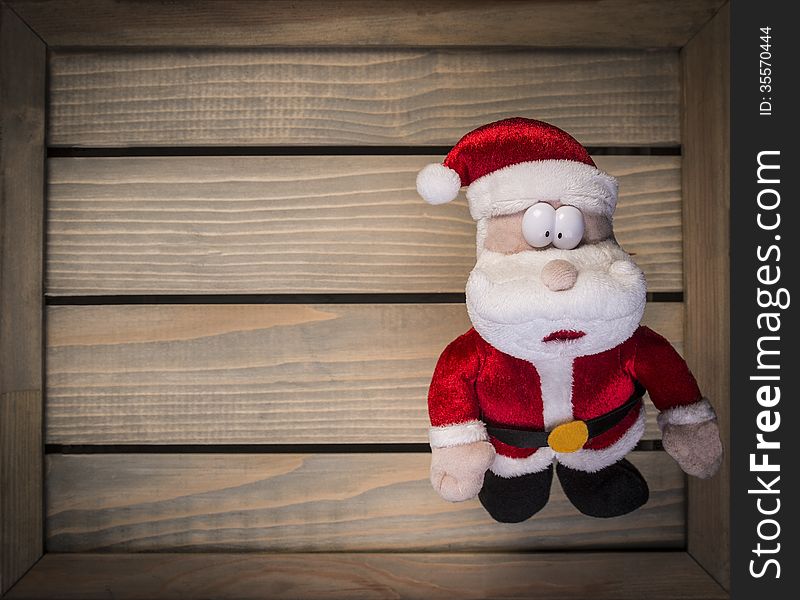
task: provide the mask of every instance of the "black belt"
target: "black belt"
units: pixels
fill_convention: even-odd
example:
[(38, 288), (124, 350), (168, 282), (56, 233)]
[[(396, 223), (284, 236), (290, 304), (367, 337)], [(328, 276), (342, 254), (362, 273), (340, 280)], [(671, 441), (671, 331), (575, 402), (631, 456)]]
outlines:
[[(645, 390), (637, 385), (636, 389), (631, 397), (622, 405), (603, 415), (580, 422), (575, 421), (558, 426), (561, 427), (570, 426), (576, 423), (585, 423), (587, 441), (608, 431), (621, 422), (633, 407), (640, 403)], [(552, 431), (540, 431), (513, 429), (491, 426), (487, 426), (487, 431), (489, 435), (506, 444), (519, 448), (527, 449), (542, 448), (550, 445), (549, 440), (550, 436), (557, 428)]]

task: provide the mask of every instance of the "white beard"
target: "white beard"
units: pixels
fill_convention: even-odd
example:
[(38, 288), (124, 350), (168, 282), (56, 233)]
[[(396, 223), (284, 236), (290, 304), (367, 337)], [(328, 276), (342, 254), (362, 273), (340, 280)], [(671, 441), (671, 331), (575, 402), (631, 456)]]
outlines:
[[(612, 239), (594, 244), (587, 244), (571, 250), (561, 250), (553, 247), (539, 251), (528, 251), (507, 255), (492, 251), (482, 250), (467, 282), (466, 299), (468, 313), (474, 327), (484, 340), (502, 352), (521, 359), (531, 361), (596, 354), (615, 347), (633, 335), (641, 320), (646, 302), (646, 285), (644, 275), (629, 256)], [(575, 285), (567, 291), (552, 291), (543, 284), (540, 277), (543, 266), (554, 259), (565, 259), (577, 268), (578, 276)], [(542, 341), (551, 333), (562, 330), (584, 332), (583, 338), (561, 341)]]

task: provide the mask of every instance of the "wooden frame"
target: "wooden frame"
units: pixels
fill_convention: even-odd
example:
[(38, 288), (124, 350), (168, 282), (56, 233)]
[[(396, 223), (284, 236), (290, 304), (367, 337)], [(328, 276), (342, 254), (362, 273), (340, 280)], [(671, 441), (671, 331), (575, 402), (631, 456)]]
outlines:
[(42, 407), (43, 389), (42, 366), (43, 299), (42, 294), (44, 191), (45, 45), (7, 6), (0, 6), (0, 352), (0, 592), (6, 591), (42, 554), (43, 503), (42, 470)]
[[(683, 74), (683, 156), (685, 320), (687, 358), (709, 396), (715, 398), (726, 446), (729, 440), (728, 333), (728, 233), (725, 215), (729, 209), (728, 166), (729, 6), (718, 0), (672, 2), (616, 0), (605, 3), (601, 14), (593, 2), (547, 3), (546, 20), (525, 18), (536, 3), (495, 3), (436, 0), (377, 4), (358, 0), (339, 0), (301, 21), (293, 11), (297, 2), (275, 2), (268, 18), (251, 2), (185, 2), (146, 8), (141, 2), (100, 0), (59, 2), (52, 0), (5, 0), (0, 6), (0, 319), (0, 592), (11, 598), (100, 597), (112, 590), (116, 597), (185, 597), (199, 591), (221, 597), (263, 597), (267, 589), (272, 597), (480, 597), (490, 594), (506, 597), (548, 597), (555, 589), (559, 598), (584, 598), (589, 587), (596, 598), (724, 598), (729, 584), (728, 464), (715, 480), (689, 483), (687, 552), (659, 553), (569, 553), (567, 560), (546, 554), (428, 554), (294, 554), (43, 555), (42, 389), (43, 273), (46, 54), (48, 47), (83, 46), (191, 46), (326, 45), (458, 46), (466, 38), (477, 46), (524, 45), (560, 47), (679, 47)], [(147, 10), (165, 11), (156, 21), (147, 21)], [(479, 580), (470, 580), (474, 566), (483, 566)], [(233, 26), (217, 27), (220, 15)], [(619, 27), (619, 21), (636, 22), (636, 27)], [(551, 26), (569, 20), (570, 27)]]

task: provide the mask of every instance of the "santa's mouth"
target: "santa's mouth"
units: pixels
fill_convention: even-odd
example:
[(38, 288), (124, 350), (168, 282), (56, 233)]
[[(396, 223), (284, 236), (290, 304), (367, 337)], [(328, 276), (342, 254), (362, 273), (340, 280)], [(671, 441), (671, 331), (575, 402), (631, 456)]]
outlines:
[(542, 342), (565, 341), (575, 340), (581, 338), (586, 335), (584, 331), (566, 330), (560, 330), (553, 332), (543, 338)]

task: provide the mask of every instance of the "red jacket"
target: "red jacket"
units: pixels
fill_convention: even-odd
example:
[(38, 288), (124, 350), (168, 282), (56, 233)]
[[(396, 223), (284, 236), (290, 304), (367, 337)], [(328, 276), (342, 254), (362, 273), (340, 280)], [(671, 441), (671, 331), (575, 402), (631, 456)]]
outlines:
[(610, 430), (588, 441), (581, 450), (571, 453), (558, 453), (549, 448), (521, 449), (507, 445), (487, 435), (485, 425), (548, 431), (557, 425), (573, 420), (585, 420), (602, 415), (624, 404), (633, 394), (635, 380), (646, 388), (654, 405), (662, 413), (658, 423), (693, 423), (714, 418), (713, 408), (702, 397), (696, 382), (685, 362), (667, 340), (647, 327), (641, 325), (629, 339), (616, 347), (595, 355), (530, 362), (507, 355), (485, 342), (473, 328), (453, 341), (440, 356), (430, 385), (428, 401), (431, 424), (430, 438), (432, 447), (447, 447), (488, 439), (493, 443), (498, 455), (492, 470), (503, 477), (544, 470), (555, 458), (566, 466), (586, 471), (595, 471), (619, 460), (636, 445), (645, 430), (644, 411), (633, 410)]

